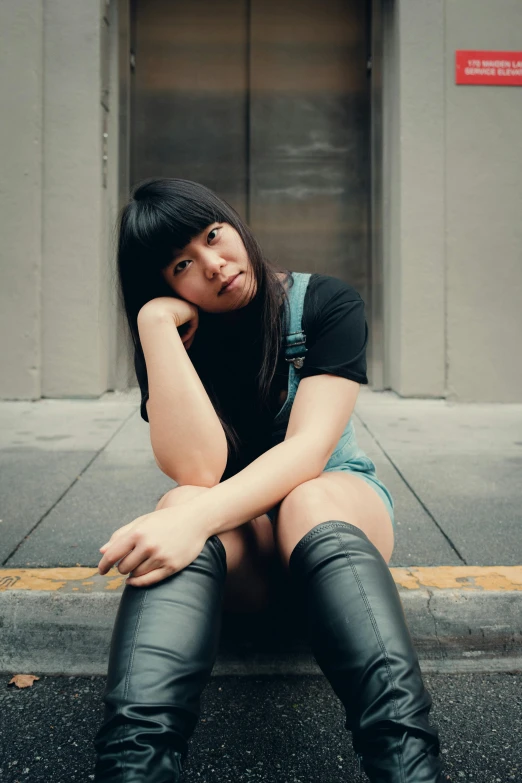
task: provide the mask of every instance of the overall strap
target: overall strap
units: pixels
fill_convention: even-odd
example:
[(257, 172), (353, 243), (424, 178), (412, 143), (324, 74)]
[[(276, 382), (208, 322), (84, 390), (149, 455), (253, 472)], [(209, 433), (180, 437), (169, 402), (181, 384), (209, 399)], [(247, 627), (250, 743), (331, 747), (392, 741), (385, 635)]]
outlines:
[(287, 311), (288, 319), (288, 329), (285, 340), (285, 360), (293, 363), (294, 367), (298, 369), (302, 367), (307, 349), (305, 345), (306, 341), (306, 336), (302, 330), (302, 319), (305, 295), (311, 275), (310, 273), (306, 273), (292, 272), (294, 282), (288, 293)]

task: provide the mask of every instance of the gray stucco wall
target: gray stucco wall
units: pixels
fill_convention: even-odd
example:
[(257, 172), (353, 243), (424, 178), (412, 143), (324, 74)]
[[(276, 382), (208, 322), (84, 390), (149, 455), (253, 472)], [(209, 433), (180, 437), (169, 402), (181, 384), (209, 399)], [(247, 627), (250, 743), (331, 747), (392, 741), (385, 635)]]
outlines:
[(45, 87), (44, 97), (45, 107), (44, 142), (45, 174), (43, 188), (43, 265), (42, 298), (44, 303), (42, 337), (43, 368), (42, 377), (42, 394), (49, 397), (99, 395), (108, 388), (108, 306), (109, 280), (107, 260), (105, 216), (107, 207), (105, 190), (102, 185), (102, 157), (101, 54), (102, 8), (99, 0), (45, 0), (45, 45), (44, 49)]
[(446, 154), (446, 187), (447, 329), (448, 397), (464, 401), (521, 402), (522, 396), (522, 87), (455, 85), (453, 60), (455, 49), (522, 50), (522, 2), (518, 0), (446, 0), (446, 91), (445, 114)]
[(42, 272), (41, 241), (43, 81), (43, 16), (42, 3), (34, 0), (0, 3), (0, 104), (3, 108), (0, 126), (0, 221), (2, 239), (0, 250), (1, 283), (0, 288), (0, 355), (2, 359), (2, 371), (0, 375), (0, 396), (8, 398), (36, 398), (40, 396), (41, 341), (41, 276)]
[(444, 396), (457, 401), (522, 402), (522, 366), (520, 344), (522, 333), (522, 87), (455, 85), (455, 51), (459, 49), (522, 50), (522, 3), (518, 0), (384, 0), (384, 195), (383, 199), (386, 351), (385, 384), (404, 396)]
[(107, 211), (108, 227), (109, 262), (111, 268), (112, 280), (110, 286), (112, 324), (110, 328), (112, 339), (109, 360), (109, 389), (126, 389), (137, 384), (134, 366), (134, 349), (122, 307), (118, 301), (116, 287), (116, 255), (117, 233), (116, 227), (118, 211), (128, 200), (130, 189), (129, 176), (130, 142), (131, 78), (129, 54), (131, 50), (131, 13), (129, 0), (115, 0), (111, 3), (110, 26), (111, 55), (110, 72), (109, 120), (108, 171), (108, 193), (109, 207)]
[(384, 81), (383, 88), (384, 110), (384, 244), (386, 349), (385, 384), (404, 396), (443, 396), (445, 384), (444, 361), (444, 200), (443, 49), (443, 0), (398, 0), (384, 3)]
[[(106, 188), (102, 180), (103, 121), (108, 112), (101, 106), (102, 63), (109, 53), (105, 0), (14, 0), (0, 4), (0, 68), (3, 77), (0, 89), (3, 121), (0, 126), (1, 171), (0, 184), (1, 273), (0, 312), (0, 349), (1, 353), (0, 396), (7, 399), (36, 399), (40, 397), (97, 397), (109, 388), (110, 354), (115, 338), (115, 306), (113, 270), (109, 262), (109, 231), (114, 224), (118, 185), (114, 175)], [(117, 149), (111, 164), (117, 166)]]

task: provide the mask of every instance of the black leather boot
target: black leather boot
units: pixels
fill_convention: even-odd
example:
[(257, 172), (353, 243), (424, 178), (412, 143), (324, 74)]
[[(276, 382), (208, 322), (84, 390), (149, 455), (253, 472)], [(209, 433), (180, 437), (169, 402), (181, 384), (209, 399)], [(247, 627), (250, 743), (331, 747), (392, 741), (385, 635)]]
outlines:
[(443, 780), (439, 755), (438, 731), (427, 721), (432, 702), (424, 686), (418, 661), (408, 629), (398, 591), (386, 562), (362, 530), (346, 522), (328, 521), (318, 525), (300, 540), (292, 552), (289, 564), (290, 575), (305, 606), (307, 632), (314, 656), (346, 710), (346, 728), (352, 732), (353, 746), (371, 783), (439, 783)]
[(96, 754), (95, 783), (177, 783), (181, 778), (181, 769), (188, 752), (188, 741), (196, 726), (200, 711), (200, 696), (209, 679), (218, 651), (224, 588), (227, 570), (225, 549), (217, 535), (207, 540), (201, 554), (183, 570), (149, 587), (125, 586), (114, 627), (110, 652), (107, 682), (103, 697), (105, 708), (104, 720), (94, 740)]

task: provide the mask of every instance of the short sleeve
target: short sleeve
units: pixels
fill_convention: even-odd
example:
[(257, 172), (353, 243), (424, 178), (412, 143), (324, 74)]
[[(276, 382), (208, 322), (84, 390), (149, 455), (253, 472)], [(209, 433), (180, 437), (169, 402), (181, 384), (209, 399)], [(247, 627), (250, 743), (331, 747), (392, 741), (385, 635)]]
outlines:
[(305, 297), (302, 323), (306, 338), (307, 351), (303, 367), (299, 373), (301, 378), (322, 374), (331, 374), (343, 377), (362, 384), (367, 384), (366, 349), (368, 334), (364, 302), (356, 290), (348, 284), (332, 276), (314, 274), (310, 280)]
[(141, 399), (140, 412), (142, 419), (148, 423), (149, 421), (146, 406), (146, 404), (149, 398), (148, 385), (148, 379), (146, 365), (143, 352), (135, 348), (134, 363), (137, 380), (141, 391)]

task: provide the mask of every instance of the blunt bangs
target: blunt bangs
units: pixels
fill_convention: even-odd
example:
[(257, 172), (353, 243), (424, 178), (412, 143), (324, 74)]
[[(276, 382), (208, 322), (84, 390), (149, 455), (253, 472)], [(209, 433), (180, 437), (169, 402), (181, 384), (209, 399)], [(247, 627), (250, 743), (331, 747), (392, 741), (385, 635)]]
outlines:
[(198, 235), (211, 224), (217, 222), (227, 222), (238, 228), (238, 222), (232, 209), (228, 211), (225, 204), (204, 186), (184, 180), (154, 180), (143, 181), (136, 187), (122, 223), (122, 241), (133, 254), (141, 256), (148, 266), (152, 265), (156, 269), (164, 269), (172, 260), (173, 255), (181, 251)]

